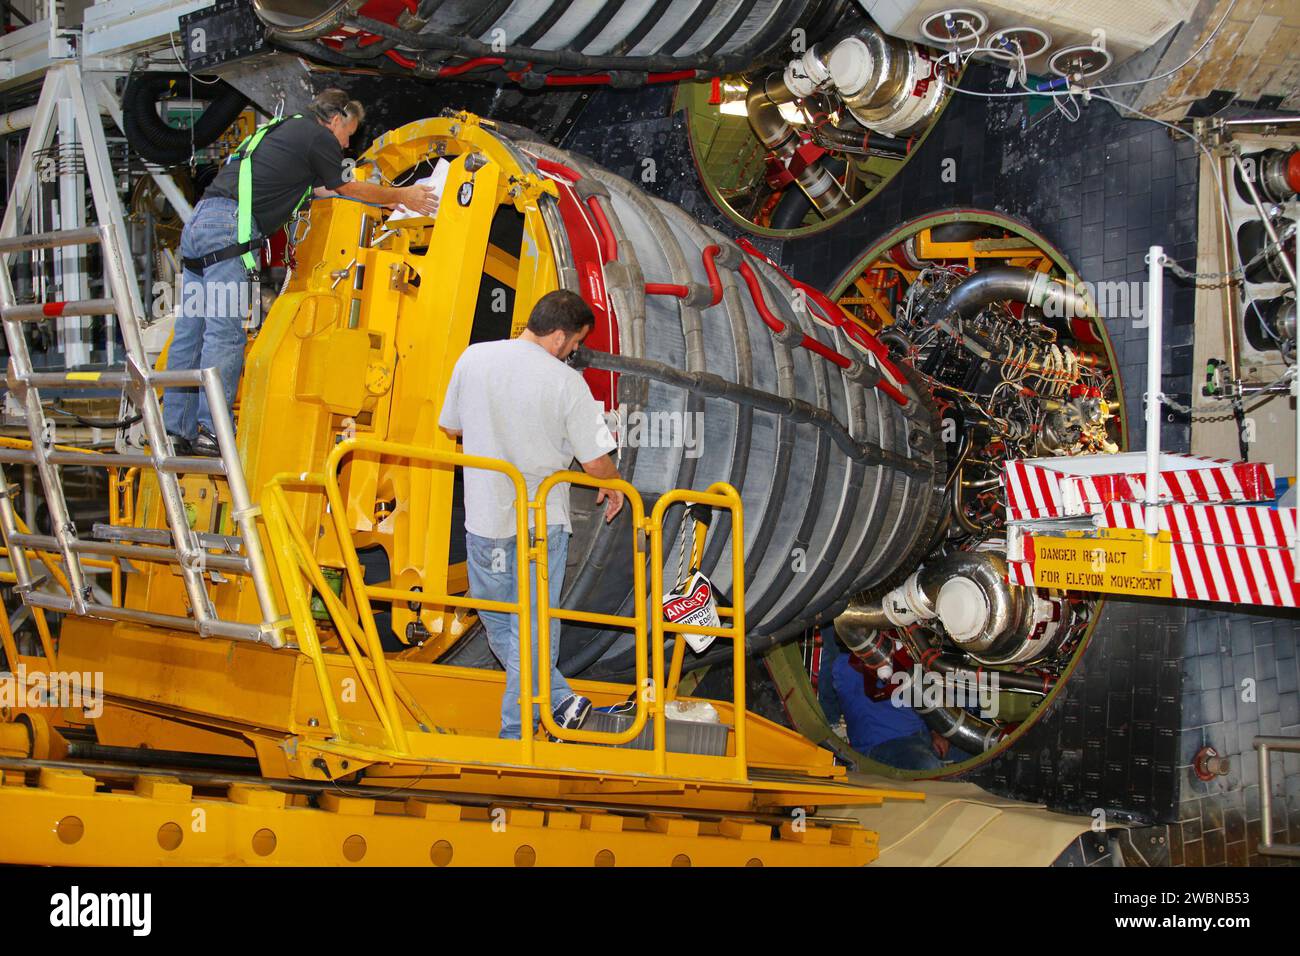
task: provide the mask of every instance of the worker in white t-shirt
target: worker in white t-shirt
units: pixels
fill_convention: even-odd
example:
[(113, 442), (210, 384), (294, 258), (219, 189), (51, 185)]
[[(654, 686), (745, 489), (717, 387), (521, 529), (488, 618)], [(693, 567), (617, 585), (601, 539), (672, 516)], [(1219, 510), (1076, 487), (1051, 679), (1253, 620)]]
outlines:
[[(461, 437), (465, 454), (509, 461), (521, 471), (531, 500), (543, 480), (578, 460), (586, 473), (599, 478), (620, 477), (608, 453), (617, 446), (582, 375), (565, 363), (595, 324), (590, 307), (575, 293), (557, 290), (542, 297), (534, 307), (525, 330), (515, 339), (478, 343), (467, 347), (454, 368), (438, 423), (451, 435)], [(517, 601), (515, 492), (510, 480), (498, 472), (465, 468), (466, 529), (470, 591), (474, 598), (507, 602)], [(521, 732), (518, 615), (481, 611), (491, 649), (506, 671), (500, 738), (519, 739)], [(556, 485), (547, 497), (548, 591), (552, 608), (559, 604), (570, 536), (569, 484)], [(551, 695), (556, 723), (563, 728), (579, 728), (590, 710), (591, 701), (573, 693), (557, 666), (560, 622), (552, 620), (550, 645)], [(536, 564), (531, 564), (533, 688), (537, 688)], [(596, 502), (605, 504), (605, 520), (610, 522), (623, 506), (623, 492), (601, 489)], [(534, 729), (539, 715), (535, 707), (532, 720)]]

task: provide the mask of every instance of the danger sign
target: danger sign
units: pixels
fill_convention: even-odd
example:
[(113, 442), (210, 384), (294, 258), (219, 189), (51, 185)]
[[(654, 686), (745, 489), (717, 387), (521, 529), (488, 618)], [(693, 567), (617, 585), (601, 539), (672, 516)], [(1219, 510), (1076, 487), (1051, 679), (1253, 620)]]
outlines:
[[(717, 627), (721, 626), (716, 604), (715, 591), (711, 582), (703, 573), (697, 571), (689, 577), (684, 588), (676, 589), (665, 596), (663, 606), (664, 620), (669, 623), (692, 626)], [(711, 645), (716, 636), (686, 633), (681, 635), (696, 653), (701, 653)]]

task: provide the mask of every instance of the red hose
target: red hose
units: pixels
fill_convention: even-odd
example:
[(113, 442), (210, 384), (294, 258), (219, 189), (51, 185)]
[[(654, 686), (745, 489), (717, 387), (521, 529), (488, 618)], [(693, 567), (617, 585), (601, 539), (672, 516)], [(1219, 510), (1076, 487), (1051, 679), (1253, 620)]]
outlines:
[[(582, 75), (560, 75), (548, 74), (544, 82), (547, 87), (554, 87), (589, 85), (609, 85), (612, 81), (612, 76), (607, 73)], [(697, 75), (696, 70), (681, 70), (672, 72), (651, 73), (647, 74), (647, 84), (653, 84), (695, 79)]]
[(775, 333), (782, 333), (785, 329), (785, 324), (771, 312), (765, 300), (757, 277), (747, 262), (741, 262), (738, 269), (749, 290), (755, 306), (765, 324)]
[(799, 345), (817, 354), (841, 368), (848, 368), (852, 361), (809, 335), (805, 334)]
[(613, 80), (609, 74), (591, 74), (589, 75), (547, 75), (544, 82), (547, 87), (554, 87), (589, 85), (607, 85)]
[(888, 357), (888, 349), (861, 326), (849, 313), (819, 290), (808, 284), (793, 278), (742, 236), (736, 243), (748, 253), (766, 262), (794, 286), (800, 289), (819, 306), (829, 322), (843, 331), (851, 339), (871, 351), (893, 378), (902, 379), (901, 375)]
[(716, 263), (716, 257), (723, 251), (719, 245), (713, 244), (705, 248), (702, 253), (703, 264), (708, 277), (708, 283), (712, 293), (712, 298), (709, 305), (714, 306), (721, 302), (723, 295), (723, 287)]
[(659, 295), (674, 296), (680, 298), (684, 298), (688, 296), (690, 291), (688, 287), (684, 285), (663, 283), (646, 283), (644, 289), (646, 295)]
[[(758, 279), (749, 263), (742, 261), (738, 270), (748, 287), (756, 308), (765, 323), (774, 332), (779, 334), (785, 330), (785, 324), (771, 312), (762, 294)], [(799, 345), (842, 368), (851, 367), (851, 360), (805, 333)], [(874, 386), (902, 407), (906, 406), (908, 401), (905, 395), (889, 381), (882, 377)]]
[(506, 62), (504, 58), (496, 57), (477, 57), (460, 64), (440, 68), (437, 74), (438, 78), (453, 77), (484, 66), (502, 66)]
[(583, 177), (569, 166), (535, 155), (534, 159), (540, 171), (553, 176), (562, 176), (572, 182), (577, 182)]
[(618, 249), (617, 242), (604, 211), (601, 207), (596, 196), (590, 196), (586, 202), (591, 210), (601, 236), (603, 250), (606, 262), (618, 260)]
[(385, 55), (401, 66), (407, 69), (414, 69), (418, 66), (417, 62), (399, 53), (395, 50), (388, 50)]

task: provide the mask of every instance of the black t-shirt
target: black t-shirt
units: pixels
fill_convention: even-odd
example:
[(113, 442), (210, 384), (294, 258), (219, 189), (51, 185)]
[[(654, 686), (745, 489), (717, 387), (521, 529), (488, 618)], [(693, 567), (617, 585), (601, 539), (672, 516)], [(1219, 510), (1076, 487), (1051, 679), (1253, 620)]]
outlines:
[[(252, 154), (253, 168), (252, 182), (253, 218), (262, 236), (267, 236), (287, 222), (308, 186), (336, 189), (344, 183), (342, 150), (332, 132), (310, 115), (285, 120), (268, 130)], [(224, 163), (217, 176), (205, 191), (206, 195), (238, 200), (239, 159)]]

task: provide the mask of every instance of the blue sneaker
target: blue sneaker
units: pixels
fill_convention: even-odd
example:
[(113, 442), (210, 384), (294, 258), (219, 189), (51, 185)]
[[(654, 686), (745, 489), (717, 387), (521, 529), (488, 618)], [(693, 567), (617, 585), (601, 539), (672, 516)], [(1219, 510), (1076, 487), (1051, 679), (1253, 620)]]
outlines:
[(579, 729), (585, 721), (592, 707), (591, 700), (578, 695), (571, 695), (562, 702), (553, 712), (553, 717), (557, 725), (563, 729)]

